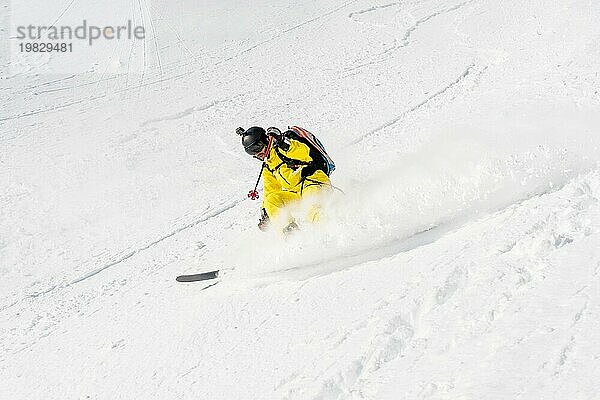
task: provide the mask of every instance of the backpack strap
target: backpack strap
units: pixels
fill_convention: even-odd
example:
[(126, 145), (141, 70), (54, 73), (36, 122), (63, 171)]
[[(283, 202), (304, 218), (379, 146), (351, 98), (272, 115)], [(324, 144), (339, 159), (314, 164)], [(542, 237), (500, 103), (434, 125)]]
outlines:
[[(311, 164), (313, 162), (307, 162), (294, 159), (288, 157), (281, 153), (278, 147), (274, 147), (277, 154), (285, 165), (294, 170), (301, 166), (306, 166)], [(277, 166), (278, 169), (281, 165), (281, 164)]]
[(322, 170), (329, 176), (335, 169), (335, 164), (326, 151), (324, 147), (317, 137), (313, 134), (303, 128), (296, 126), (290, 126), (286, 134), (289, 132), (306, 143), (310, 148), (315, 150), (319, 154), (318, 158), (322, 160), (322, 162), (317, 161), (311, 154), (312, 159), (318, 162), (316, 164), (323, 164), (317, 168)]

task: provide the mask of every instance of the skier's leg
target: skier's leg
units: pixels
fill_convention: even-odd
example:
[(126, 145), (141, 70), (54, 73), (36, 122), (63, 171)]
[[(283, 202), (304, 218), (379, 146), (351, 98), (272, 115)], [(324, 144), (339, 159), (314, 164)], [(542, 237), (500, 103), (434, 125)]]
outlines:
[(269, 218), (273, 223), (275, 227), (279, 230), (286, 226), (294, 220), (289, 210), (290, 205), (300, 200), (300, 195), (297, 193), (289, 191), (277, 191), (266, 194), (263, 204)]
[(321, 205), (320, 203), (321, 197), (324, 193), (332, 192), (331, 184), (328, 176), (322, 171), (319, 170), (305, 179), (302, 185), (302, 197), (307, 202), (308, 206), (307, 218), (310, 222), (315, 223), (319, 222), (323, 218)]

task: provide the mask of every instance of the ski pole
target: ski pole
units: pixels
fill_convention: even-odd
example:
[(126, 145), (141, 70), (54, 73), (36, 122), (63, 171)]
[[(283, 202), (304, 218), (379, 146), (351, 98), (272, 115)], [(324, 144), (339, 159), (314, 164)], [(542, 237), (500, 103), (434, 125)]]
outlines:
[(249, 192), (247, 196), (252, 200), (256, 200), (260, 197), (259, 196), (257, 189), (259, 183), (264, 169), (266, 164), (267, 163), (263, 162), (259, 173), (258, 178), (255, 185), (254, 189), (250, 191)]

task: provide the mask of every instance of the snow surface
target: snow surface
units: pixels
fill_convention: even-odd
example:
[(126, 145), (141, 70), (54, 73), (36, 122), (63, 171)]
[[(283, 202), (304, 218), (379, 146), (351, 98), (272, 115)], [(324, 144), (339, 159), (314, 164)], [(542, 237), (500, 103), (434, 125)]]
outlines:
[[(128, 73), (43, 74), (44, 65), (11, 65), (4, 51), (0, 67), (0, 399), (600, 399), (600, 2), (592, 0), (466, 0), (258, 2), (140, 0), (129, 5), (113, 0), (97, 12), (117, 12), (149, 26), (149, 37), (106, 62), (136, 66)], [(243, 153), (233, 129), (240, 125), (286, 126), (300, 125), (319, 135), (338, 165), (332, 181), (346, 192), (325, 199), (326, 221), (314, 228), (300, 221), (303, 231), (288, 240), (256, 229), (259, 205), (244, 196), (254, 183), (260, 165)], [(54, 17), (92, 8), (92, 0), (36, 2)], [(175, 275), (226, 268), (219, 283), (180, 284)], [(11, 9), (2, 2), (2, 38), (6, 38)]]

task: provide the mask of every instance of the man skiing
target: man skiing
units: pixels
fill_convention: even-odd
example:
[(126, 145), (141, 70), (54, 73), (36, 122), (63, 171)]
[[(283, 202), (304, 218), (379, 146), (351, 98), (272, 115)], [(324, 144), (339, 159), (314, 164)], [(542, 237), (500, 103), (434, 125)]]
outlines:
[(261, 230), (265, 231), (271, 223), (285, 234), (299, 228), (290, 212), (289, 207), (302, 199), (307, 199), (309, 208), (306, 218), (313, 223), (318, 222), (321, 217), (321, 209), (318, 197), (323, 191), (331, 191), (330, 174), (335, 169), (335, 165), (320, 142), (314, 135), (302, 128), (293, 126), (283, 133), (276, 127), (271, 127), (266, 130), (256, 126), (245, 130), (240, 127), (236, 131), (242, 138), (242, 144), (246, 152), (259, 160), (263, 161), (264, 191), (261, 216), (258, 226)]

